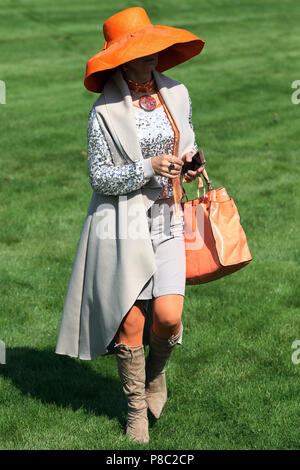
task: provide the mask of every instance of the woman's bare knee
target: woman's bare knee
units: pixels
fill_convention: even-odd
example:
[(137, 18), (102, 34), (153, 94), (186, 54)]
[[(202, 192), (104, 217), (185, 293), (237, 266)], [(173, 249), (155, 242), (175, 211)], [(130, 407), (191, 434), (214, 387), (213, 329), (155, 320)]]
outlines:
[(119, 330), (126, 335), (130, 336), (138, 334), (144, 328), (145, 318), (142, 306), (140, 303), (136, 302), (131, 308), (126, 315), (123, 320), (120, 326)]
[(167, 337), (173, 334), (177, 333), (180, 328), (181, 322), (183, 303), (184, 297), (182, 295), (168, 295), (155, 298), (153, 302), (153, 331), (159, 333), (158, 336)]

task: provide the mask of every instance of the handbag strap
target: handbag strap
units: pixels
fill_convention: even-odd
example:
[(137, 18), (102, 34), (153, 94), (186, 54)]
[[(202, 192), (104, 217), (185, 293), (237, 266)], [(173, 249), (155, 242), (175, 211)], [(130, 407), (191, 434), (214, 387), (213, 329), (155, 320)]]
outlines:
[(203, 172), (198, 177), (197, 194), (197, 198), (200, 199), (200, 188), (203, 188), (203, 196), (205, 197), (206, 192), (205, 187), (203, 183), (203, 179), (204, 179), (207, 186), (208, 190), (209, 191), (213, 189), (208, 175), (206, 169), (204, 168)]

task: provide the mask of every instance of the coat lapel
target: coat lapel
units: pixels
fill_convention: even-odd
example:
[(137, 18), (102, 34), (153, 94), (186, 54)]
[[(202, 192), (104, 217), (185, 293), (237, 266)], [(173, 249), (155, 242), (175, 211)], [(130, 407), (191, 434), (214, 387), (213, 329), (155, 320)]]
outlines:
[(136, 128), (134, 112), (131, 95), (128, 87), (124, 79), (123, 79), (121, 71), (118, 69), (112, 78), (105, 87), (103, 92), (105, 98), (107, 117), (114, 132), (114, 136), (117, 140), (124, 153), (133, 161), (142, 160), (143, 158)]
[(154, 70), (153, 72), (159, 89), (167, 107), (175, 122), (180, 134), (178, 155), (180, 159), (184, 153), (193, 149), (195, 136), (193, 131), (189, 123), (189, 106), (188, 93), (184, 85)]
[(183, 115), (182, 104), (180, 99), (178, 99), (180, 95), (178, 93), (178, 87), (180, 84), (174, 81), (155, 70), (154, 69), (153, 74), (155, 79), (159, 90), (162, 96), (171, 115), (172, 116), (179, 131), (181, 134), (182, 126), (181, 124), (183, 120), (179, 117)]

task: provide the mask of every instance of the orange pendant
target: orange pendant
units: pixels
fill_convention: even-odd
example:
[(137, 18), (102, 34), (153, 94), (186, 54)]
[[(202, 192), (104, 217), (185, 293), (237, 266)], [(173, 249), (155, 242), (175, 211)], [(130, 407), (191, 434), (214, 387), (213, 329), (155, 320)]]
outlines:
[(148, 111), (153, 111), (156, 107), (157, 104), (155, 99), (151, 96), (147, 95), (143, 95), (139, 100), (139, 105), (143, 110)]

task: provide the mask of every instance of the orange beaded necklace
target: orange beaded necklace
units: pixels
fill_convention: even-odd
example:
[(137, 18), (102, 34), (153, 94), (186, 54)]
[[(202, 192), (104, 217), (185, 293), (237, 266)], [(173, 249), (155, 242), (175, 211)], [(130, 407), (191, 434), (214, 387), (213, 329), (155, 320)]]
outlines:
[[(156, 84), (154, 79), (151, 80), (145, 83), (141, 84), (132, 80), (125, 78), (127, 84), (130, 90), (135, 92), (136, 93), (149, 93), (156, 90)], [(139, 98), (139, 104), (140, 108), (146, 111), (152, 111), (156, 108), (157, 104), (155, 98), (149, 95), (144, 95)]]
[(149, 80), (149, 81), (142, 84), (139, 83), (129, 79), (125, 78), (129, 88), (130, 89), (138, 93), (141, 92), (150, 92), (154, 90), (155, 90), (156, 86), (155, 81), (154, 79)]

